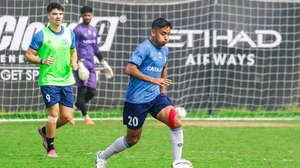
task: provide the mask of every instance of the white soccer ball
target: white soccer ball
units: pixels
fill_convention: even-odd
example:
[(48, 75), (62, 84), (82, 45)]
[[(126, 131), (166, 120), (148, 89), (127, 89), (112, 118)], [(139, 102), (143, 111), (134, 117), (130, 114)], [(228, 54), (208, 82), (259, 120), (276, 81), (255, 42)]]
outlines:
[(185, 118), (187, 114), (187, 113), (184, 107), (176, 107), (175, 110), (179, 116), (181, 118)]
[(193, 168), (193, 166), (191, 162), (185, 159), (181, 159), (179, 160), (175, 160), (172, 164), (172, 168)]

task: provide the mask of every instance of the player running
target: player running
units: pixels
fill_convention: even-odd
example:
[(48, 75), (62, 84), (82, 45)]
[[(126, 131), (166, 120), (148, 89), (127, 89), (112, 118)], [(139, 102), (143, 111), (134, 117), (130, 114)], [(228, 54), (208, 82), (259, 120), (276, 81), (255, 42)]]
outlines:
[(48, 118), (45, 126), (39, 128), (38, 131), (42, 137), (44, 147), (46, 148), (48, 157), (57, 157), (54, 147), (54, 140), (57, 128), (61, 127), (70, 121), (73, 115), (73, 106), (74, 102), (73, 95), (73, 90), (72, 86), (75, 82), (72, 70), (77, 70), (78, 67), (77, 62), (77, 54), (75, 46), (75, 36), (73, 31), (68, 28), (61, 26), (64, 10), (63, 6), (54, 2), (47, 6), (48, 17), (50, 25), (46, 27), (34, 35), (30, 45), (25, 55), (25, 60), (30, 63), (36, 64), (40, 64), (40, 72), (38, 84), (40, 86), (42, 95), (47, 109)]
[[(113, 77), (113, 72), (111, 68), (102, 56), (99, 50), (98, 40), (98, 32), (96, 28), (90, 25), (91, 20), (93, 16), (92, 8), (88, 6), (85, 6), (80, 9), (82, 20), (83, 18), (83, 23), (77, 25), (74, 30), (76, 41), (76, 47), (78, 52), (79, 62), (79, 70), (74, 72), (76, 79), (76, 84), (78, 88), (77, 97), (76, 104), (75, 102), (76, 107), (80, 109), (82, 114), (84, 118), (84, 124), (90, 125), (94, 124), (87, 113), (87, 108), (86, 103), (92, 99), (96, 94), (97, 81), (96, 80), (96, 73), (94, 61), (94, 55), (96, 55), (100, 62), (103, 66), (106, 78), (108, 79)], [(69, 124), (75, 124), (75, 120), (71, 120)], [(85, 69), (86, 72), (81, 72), (82, 69)], [(85, 74), (79, 74), (81, 73), (87, 73)], [(80, 75), (84, 75), (83, 77)]]
[(150, 40), (146, 40), (136, 47), (132, 55), (126, 68), (126, 72), (130, 77), (129, 85), (127, 89), (123, 111), (123, 124), (128, 126), (126, 135), (117, 139), (107, 148), (103, 151), (97, 152), (95, 156), (95, 163), (97, 168), (105, 168), (107, 160), (113, 155), (133, 146), (138, 143), (142, 132), (142, 127), (148, 113), (150, 113), (153, 117), (166, 124), (170, 129), (170, 138), (172, 145), (173, 160), (181, 159), (183, 142), (183, 132), (181, 126), (182, 124), (180, 119), (173, 107), (170, 99), (166, 95), (166, 87), (172, 83), (167, 77), (168, 48), (165, 46), (169, 40), (170, 31), (172, 27), (171, 23), (162, 18), (159, 18), (153, 21)]

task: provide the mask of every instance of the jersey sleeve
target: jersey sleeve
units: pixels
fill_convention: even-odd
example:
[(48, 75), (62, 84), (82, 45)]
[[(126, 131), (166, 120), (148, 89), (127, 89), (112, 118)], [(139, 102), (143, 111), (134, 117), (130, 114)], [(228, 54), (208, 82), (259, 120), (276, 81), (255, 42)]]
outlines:
[(72, 31), (74, 31), (75, 37), (75, 45), (78, 50), (80, 43), (80, 36), (81, 38), (80, 31), (78, 29), (78, 27), (77, 27)]
[(147, 48), (143, 47), (140, 45), (136, 47), (129, 61), (129, 63), (136, 64), (134, 65), (140, 66), (145, 58), (146, 58), (148, 54), (147, 55), (148, 51), (147, 53)]
[(44, 35), (42, 31), (40, 31), (34, 35), (32, 39), (31, 43), (29, 47), (34, 50), (37, 51), (39, 50), (42, 45), (44, 39)]
[(71, 45), (71, 49), (73, 49), (77, 46), (74, 45), (76, 44), (75, 41), (75, 34), (72, 29), (71, 31), (70, 29), (71, 35), (71, 41), (72, 41)]
[(95, 42), (93, 47), (94, 49), (94, 53), (95, 55), (99, 53), (100, 53), (98, 41), (98, 32), (96, 29), (96, 37), (95, 38), (96, 42)]

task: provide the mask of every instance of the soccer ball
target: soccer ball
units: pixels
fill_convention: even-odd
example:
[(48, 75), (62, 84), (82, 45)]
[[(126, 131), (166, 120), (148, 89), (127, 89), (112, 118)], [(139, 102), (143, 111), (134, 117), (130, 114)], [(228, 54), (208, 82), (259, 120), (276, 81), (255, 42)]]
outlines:
[(179, 116), (181, 118), (185, 118), (187, 114), (187, 113), (184, 107), (176, 107), (175, 110)]
[(193, 166), (191, 162), (185, 159), (181, 159), (179, 160), (175, 160), (172, 164), (172, 168), (193, 168)]

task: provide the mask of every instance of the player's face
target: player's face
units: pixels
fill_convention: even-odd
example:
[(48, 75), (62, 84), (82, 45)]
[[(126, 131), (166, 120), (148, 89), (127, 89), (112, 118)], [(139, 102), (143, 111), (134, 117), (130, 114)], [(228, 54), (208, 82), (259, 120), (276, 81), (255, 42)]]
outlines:
[(62, 22), (63, 16), (63, 12), (62, 10), (54, 9), (49, 13), (48, 14), (48, 18), (51, 25), (55, 25), (57, 26), (61, 24)]
[(89, 25), (91, 21), (93, 14), (89, 12), (86, 13), (81, 15), (83, 20), (83, 22), (85, 25)]
[(161, 28), (156, 28), (152, 29), (152, 37), (153, 37), (155, 42), (158, 47), (161, 47), (167, 44), (169, 40), (170, 36), (170, 34), (171, 30), (169, 26)]

